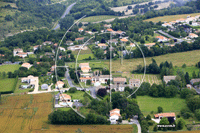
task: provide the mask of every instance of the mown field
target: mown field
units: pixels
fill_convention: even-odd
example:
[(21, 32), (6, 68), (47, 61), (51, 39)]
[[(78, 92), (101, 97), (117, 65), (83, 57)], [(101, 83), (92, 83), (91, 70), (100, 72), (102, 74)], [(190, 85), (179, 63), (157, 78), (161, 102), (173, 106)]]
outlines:
[(98, 16), (93, 16), (84, 18), (79, 22), (94, 22), (101, 21), (109, 19), (115, 18), (118, 16), (105, 15), (102, 15)]
[(0, 82), (0, 92), (11, 91), (12, 91), (15, 86), (15, 80), (17, 79), (13, 78), (8, 78), (4, 79), (1, 79)]
[(191, 15), (193, 17), (199, 15), (200, 15), (200, 13), (192, 13), (194, 14), (190, 14), (176, 15), (172, 15), (160, 17), (150, 18), (152, 19), (146, 19), (145, 21), (159, 22), (160, 20), (161, 22), (168, 21), (166, 22), (174, 21), (181, 18), (187, 18), (188, 15)]
[(53, 103), (52, 99), (53, 95), (49, 93), (44, 94), (26, 95), (21, 95), (11, 96), (13, 95), (2, 96), (2, 104), (0, 104), (0, 132), (13, 133), (17, 132), (20, 133), (45, 133), (74, 133), (80, 128), (83, 132), (88, 133), (100, 133), (104, 132), (115, 133), (122, 133), (126, 132), (128, 133), (133, 131), (134, 130), (132, 126), (133, 125), (52, 125), (48, 123), (48, 115), (53, 111), (52, 107)]
[(155, 98), (148, 96), (137, 96), (138, 106), (139, 104), (140, 109), (144, 115), (150, 114), (152, 110), (153, 111), (155, 112), (153, 113), (157, 113), (157, 107), (160, 106), (163, 108), (164, 112), (172, 112), (179, 113), (182, 108), (185, 107), (186, 107), (185, 99), (178, 98), (180, 97), (178, 96), (174, 98)]
[(20, 65), (4, 65), (0, 66), (0, 72), (7, 72), (5, 73), (10, 72), (14, 72), (14, 71), (19, 69)]

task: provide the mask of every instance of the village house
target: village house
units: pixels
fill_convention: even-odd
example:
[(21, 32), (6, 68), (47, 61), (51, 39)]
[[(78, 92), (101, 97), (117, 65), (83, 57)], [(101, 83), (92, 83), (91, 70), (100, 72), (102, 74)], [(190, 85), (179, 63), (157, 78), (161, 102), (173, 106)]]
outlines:
[(192, 22), (196, 21), (196, 18), (195, 17), (192, 17), (188, 18), (184, 21), (188, 24), (192, 21)]
[(129, 86), (132, 87), (139, 87), (140, 85), (140, 79), (130, 79), (129, 82)]
[(114, 32), (114, 30), (110, 28), (106, 29), (106, 32)]
[(73, 41), (72, 41), (68, 40), (70, 41), (66, 41), (66, 45), (74, 45)]
[(131, 47), (135, 47), (136, 45), (134, 43), (130, 43), (130, 45)]
[(111, 39), (110, 41), (109, 39), (107, 43), (110, 44), (115, 43), (113, 44), (117, 45), (118, 41), (117, 39)]
[(113, 90), (123, 92), (125, 88), (127, 85), (119, 84), (113, 84), (115, 85), (111, 84), (111, 89), (115, 89)]
[(87, 80), (91, 80), (91, 77), (92, 73), (90, 73), (91, 69), (89, 65), (89, 63), (80, 63), (79, 66), (81, 69), (81, 74), (80, 72), (81, 77), (80, 78), (81, 82), (86, 82)]
[(22, 67), (26, 67), (25, 68), (29, 69), (33, 66), (29, 63), (24, 63), (20, 66)]
[(121, 44), (122, 43), (124, 43), (128, 42), (128, 39), (127, 38), (124, 38), (120, 39)]
[(28, 53), (24, 52), (20, 52), (22, 53), (19, 53), (16, 55), (20, 57), (23, 58), (27, 57)]
[[(21, 82), (24, 83), (28, 83), (29, 85), (34, 87), (38, 89), (38, 85), (39, 79), (38, 77), (35, 77), (31, 75), (27, 76), (29, 77), (25, 77), (21, 78)], [(23, 86), (23, 88), (24, 88), (24, 87)]]
[(189, 36), (191, 38), (197, 38), (199, 36), (193, 33), (190, 33)]
[(100, 75), (99, 78), (100, 83), (105, 84), (106, 84), (109, 79), (112, 80), (112, 75)]
[(177, 79), (176, 78), (176, 76), (164, 76), (163, 79), (163, 81), (167, 84), (169, 81)]
[(113, 26), (110, 24), (106, 24), (105, 23), (104, 28), (111, 28)]
[(175, 113), (158, 113), (160, 114), (155, 114), (154, 117), (156, 119), (152, 119), (157, 123), (161, 122), (160, 121), (163, 117), (168, 118), (168, 122), (169, 120), (172, 124), (176, 119), (176, 117)]
[(61, 47), (59, 47), (59, 50), (62, 51), (66, 51), (65, 48)]
[(85, 31), (85, 33), (92, 35), (94, 33), (91, 31)]
[(52, 45), (54, 43), (50, 41), (46, 41), (41, 44), (46, 45)]
[(15, 49), (13, 51), (13, 56), (18, 56), (18, 53), (22, 53), (23, 51), (23, 49), (19, 48)]
[(85, 30), (83, 28), (79, 28), (78, 30), (79, 32), (83, 32)]
[(59, 94), (59, 100), (60, 98), (59, 102), (60, 100), (59, 105), (63, 106), (72, 107), (73, 103), (71, 100), (71, 96), (66, 94)]
[(113, 80), (114, 84), (120, 85), (118, 84), (124, 85), (126, 82), (126, 78), (118, 77), (117, 78), (113, 78)]
[(119, 119), (120, 117), (121, 119), (120, 110), (121, 109), (116, 109), (118, 108), (114, 109), (110, 111), (110, 115), (109, 119), (112, 125), (113, 124), (117, 124)]
[(108, 45), (104, 43), (100, 43), (96, 45), (101, 49), (105, 49), (109, 46)]
[(170, 23), (165, 23), (161, 25), (164, 27), (172, 27), (172, 24)]
[(155, 38), (159, 39), (158, 40), (158, 42), (164, 42), (169, 41), (169, 39), (163, 36), (156, 36)]
[(122, 31), (115, 31), (115, 34), (117, 34), (121, 36), (126, 34), (126, 32)]
[(73, 45), (75, 46), (71, 46), (66, 49), (73, 51), (78, 50), (87, 50), (89, 48), (87, 46), (79, 45)]
[(150, 47), (154, 46), (156, 44), (154, 43), (150, 43), (146, 44), (143, 44), (150, 49)]
[(61, 81), (57, 81), (56, 84), (56, 88), (59, 89), (63, 88), (64, 84), (65, 83)]
[(35, 45), (37, 46), (33, 46), (33, 50), (35, 51), (36, 50), (40, 47), (42, 46), (39, 45)]
[(200, 78), (196, 78), (198, 79), (191, 79), (190, 82), (192, 86), (194, 83), (200, 83)]
[(181, 18), (175, 21), (178, 23), (181, 22), (181, 23), (185, 22), (186, 19)]
[(84, 37), (80, 37), (82, 38), (75, 38), (75, 41), (84, 41)]

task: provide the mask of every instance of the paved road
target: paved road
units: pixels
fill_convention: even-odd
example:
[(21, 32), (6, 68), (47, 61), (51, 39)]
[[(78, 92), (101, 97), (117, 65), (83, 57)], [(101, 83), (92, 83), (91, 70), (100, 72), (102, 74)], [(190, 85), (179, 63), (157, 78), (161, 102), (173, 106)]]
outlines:
[(200, 95), (200, 88), (194, 87), (197, 93)]
[(141, 133), (141, 127), (139, 122), (137, 121), (139, 120), (135, 120), (134, 118), (133, 123), (137, 125), (138, 131), (138, 133)]
[[(68, 80), (69, 87), (76, 87), (78, 91), (79, 90), (84, 90), (82, 89), (84, 88), (78, 87), (73, 84), (71, 77), (70, 79), (69, 70), (67, 67), (67, 71), (65, 73), (65, 79)], [(93, 98), (97, 98), (96, 95), (95, 88), (96, 87), (92, 86), (88, 88), (86, 88), (83, 89), (89, 90), (90, 90), (90, 93)]]
[[(76, 3), (77, 2), (74, 3), (69, 6), (68, 7), (65, 11), (63, 15), (62, 14), (61, 19), (64, 18), (68, 13), (69, 15), (69, 13), (71, 9)], [(54, 29), (55, 30), (59, 28), (60, 27), (59, 22)]]

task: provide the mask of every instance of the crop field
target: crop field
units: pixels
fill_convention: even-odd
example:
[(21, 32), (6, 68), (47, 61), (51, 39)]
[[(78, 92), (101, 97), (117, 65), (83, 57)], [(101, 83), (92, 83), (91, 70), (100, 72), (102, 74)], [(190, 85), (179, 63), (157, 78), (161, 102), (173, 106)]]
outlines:
[(184, 107), (186, 107), (185, 99), (182, 99), (177, 96), (178, 97), (170, 98), (155, 98), (148, 96), (137, 96), (138, 106), (139, 104), (140, 109), (144, 115), (150, 114), (151, 111), (154, 111), (155, 114), (157, 111), (157, 107), (160, 106), (162, 107), (164, 112), (176, 112), (174, 113), (180, 112), (180, 110)]
[(81, 22), (94, 22), (101, 21), (109, 19), (115, 18), (118, 16), (105, 15), (101, 15), (99, 16), (95, 16), (87, 17), (82, 19)]
[(12, 91), (16, 84), (15, 83), (15, 78), (8, 78), (4, 79), (1, 79), (0, 82), (0, 92)]
[(116, 132), (120, 133), (127, 132), (131, 132), (135, 129), (130, 125), (54, 125), (48, 124), (48, 116), (53, 110), (52, 105), (53, 103), (52, 98), (52, 94), (47, 93), (45, 94), (25, 95), (7, 96), (2, 96), (2, 103), (0, 106), (0, 132), (5, 132), (12, 133), (17, 132), (22, 133), (20, 132), (27, 133), (58, 133), (62, 132), (69, 133), (73, 133), (78, 130), (79, 127), (83, 132), (87, 133), (91, 133), (96, 132), (96, 133), (105, 132), (109, 132), (113, 133)]
[(146, 73), (144, 78), (144, 75), (145, 74), (135, 74), (127, 73), (123, 73), (122, 76), (127, 78), (130, 79), (140, 79), (141, 84), (142, 82), (143, 77), (144, 79), (143, 82), (149, 82), (151, 84), (155, 83), (156, 84), (160, 84), (162, 82), (159, 76), (160, 75), (147, 74)]
[(172, 15), (160, 17), (150, 18), (152, 19), (146, 19), (145, 21), (159, 22), (160, 20), (161, 22), (168, 21), (166, 22), (174, 21), (181, 18), (187, 18), (188, 15), (191, 15), (193, 17), (199, 15), (200, 15), (200, 13), (192, 13), (194, 14), (190, 14), (176, 15)]
[(19, 69), (20, 65), (4, 65), (0, 66), (0, 72), (7, 72), (5, 73), (10, 72), (14, 72), (14, 71)]

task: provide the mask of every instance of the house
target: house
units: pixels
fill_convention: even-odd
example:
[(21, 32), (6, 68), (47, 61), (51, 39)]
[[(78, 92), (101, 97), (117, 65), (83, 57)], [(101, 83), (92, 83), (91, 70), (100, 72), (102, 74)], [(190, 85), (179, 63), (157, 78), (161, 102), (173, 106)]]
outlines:
[(80, 68), (85, 67), (89, 67), (89, 63), (80, 63), (79, 66)]
[(188, 24), (192, 21), (192, 22), (196, 21), (196, 18), (195, 17), (192, 17), (188, 18), (184, 21)]
[(91, 77), (92, 73), (89, 73), (91, 69), (89, 65), (89, 63), (80, 63), (79, 66), (81, 69), (81, 74), (80, 72), (81, 78), (80, 77), (81, 82), (83, 82), (87, 80), (89, 80), (85, 78), (87, 78), (91, 79)]
[(66, 45), (73, 45), (74, 44), (73, 41), (69, 41), (71, 40), (67, 41), (66, 40)]
[(124, 38), (120, 39), (121, 44), (122, 43), (125, 43), (129, 41), (127, 40), (129, 39)]
[(85, 33), (92, 35), (94, 33), (91, 31), (86, 31)]
[(193, 33), (190, 33), (189, 36), (191, 38), (197, 38), (199, 36)]
[(161, 25), (164, 27), (172, 27), (172, 24), (170, 23), (165, 23)]
[(115, 34), (117, 34), (121, 36), (126, 34), (126, 32), (122, 31), (115, 31)]
[(110, 28), (106, 29), (106, 32), (114, 32), (114, 30)]
[(112, 75), (100, 75), (99, 78), (100, 83), (106, 84), (109, 79), (112, 80)]
[(130, 45), (131, 47), (135, 47), (136, 45), (134, 43), (130, 43)]
[(82, 38), (75, 38), (75, 41), (84, 41), (84, 37), (80, 37)]
[(120, 110), (121, 109), (116, 109), (118, 108), (114, 109), (110, 111), (110, 115), (109, 119), (112, 125), (113, 124), (117, 124), (117, 123), (119, 119), (120, 117), (121, 119)]
[(115, 90), (116, 91), (118, 91), (123, 92), (125, 88), (127, 85), (119, 84), (113, 84), (115, 85), (111, 85), (111, 88)]
[(41, 44), (46, 45), (52, 45), (54, 43), (50, 41), (46, 41)]
[(85, 82), (86, 84), (87, 80), (91, 80), (93, 78), (89, 77), (80, 77), (80, 81), (83, 82)]
[(126, 82), (126, 78), (118, 77), (117, 78), (113, 78), (114, 85), (115, 84), (119, 84), (124, 85)]
[(101, 43), (97, 44), (98, 47), (102, 49), (106, 49), (108, 46), (108, 45), (104, 43)]
[(55, 70), (56, 65), (54, 65), (50, 68), (51, 70), (49, 71), (54, 72)]
[(66, 94), (59, 94), (59, 98), (61, 102), (59, 102), (59, 105), (64, 106), (72, 107), (73, 103), (71, 100), (71, 96)]
[(116, 45), (117, 45), (118, 41), (117, 39), (110, 39), (112, 40), (108, 40), (107, 44), (108, 42), (108, 44), (113, 43)]
[(169, 39), (163, 36), (156, 36), (155, 38), (159, 39), (158, 40), (158, 42), (164, 42), (169, 41)]
[(192, 26), (199, 26), (200, 24), (200, 22), (194, 22), (193, 21)]
[(23, 58), (27, 57), (28, 53), (24, 52), (20, 52), (22, 53), (19, 53), (16, 55), (20, 57)]
[(83, 28), (79, 28), (78, 30), (79, 32), (83, 32), (85, 30)]
[(33, 46), (33, 50), (35, 51), (36, 50), (40, 47), (42, 46), (39, 45), (35, 45), (37, 46)]
[(64, 84), (65, 83), (61, 81), (57, 81), (56, 84), (56, 88), (58, 89), (63, 88)]
[(58, 48), (58, 43), (55, 43), (53, 46), (56, 48), (57, 46)]
[(23, 82), (30, 84), (28, 85), (34, 86), (37, 90), (38, 88), (39, 78), (37, 77), (35, 77), (31, 75), (27, 76), (29, 77), (25, 77), (21, 78), (21, 82), (22, 82), (25, 83)]
[(192, 89), (192, 85), (188, 84), (185, 86), (189, 89)]
[(176, 78), (176, 76), (164, 76), (163, 79), (163, 81), (167, 84), (169, 81), (177, 79)]
[(139, 87), (140, 85), (140, 79), (130, 79), (129, 82), (129, 86), (132, 87)]
[(158, 113), (160, 114), (155, 114), (154, 116), (156, 124), (157, 122), (158, 124), (163, 117), (168, 118), (168, 120), (171, 124), (172, 123), (176, 120), (176, 116), (175, 113)]
[(196, 78), (198, 79), (191, 79), (190, 82), (193, 86), (194, 83), (198, 83), (199, 82), (200, 84), (200, 78)]
[(24, 63), (20, 66), (23, 67), (24, 67), (28, 69), (32, 67), (33, 66), (29, 63)]
[(62, 51), (66, 51), (65, 48), (61, 47), (59, 47), (59, 50)]
[(75, 46), (71, 46), (66, 49), (73, 51), (78, 50), (87, 50), (89, 48), (87, 46), (81, 45), (73, 45)]
[(185, 22), (186, 19), (181, 18), (175, 21), (178, 23), (181, 22), (181, 23)]
[(92, 69), (89, 67), (82, 67), (81, 70), (83, 73), (87, 73)]
[(23, 51), (23, 49), (19, 48), (15, 49), (13, 51), (13, 56), (18, 56), (18, 53), (22, 53)]
[(147, 43), (149, 44), (144, 44), (145, 46), (149, 48), (155, 45), (155, 43)]

